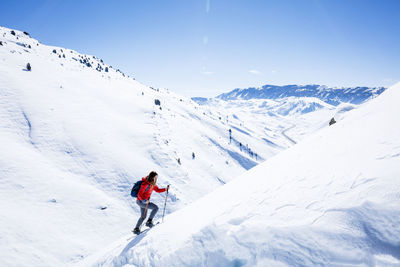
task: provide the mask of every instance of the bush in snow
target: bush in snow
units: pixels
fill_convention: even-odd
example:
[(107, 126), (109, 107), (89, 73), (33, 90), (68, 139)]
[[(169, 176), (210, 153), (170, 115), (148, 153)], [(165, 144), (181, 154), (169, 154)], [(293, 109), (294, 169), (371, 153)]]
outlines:
[(160, 100), (156, 99), (155, 100), (155, 105), (159, 105), (160, 107)]
[(3, 45), (2, 41), (0, 41), (0, 45)]
[(333, 118), (332, 118), (329, 123), (329, 126), (331, 126), (331, 125), (336, 123), (335, 119)]
[(11, 30), (11, 34), (15, 36), (16, 34), (14, 30)]
[(97, 71), (101, 72), (103, 68), (102, 68), (100, 64), (98, 62), (98, 64), (96, 68)]
[(30, 36), (30, 34), (28, 32), (24, 31), (23, 33), (28, 36)]
[(108, 72), (108, 67), (105, 67), (105, 72)]
[(55, 53), (57, 52), (55, 48), (52, 52)]
[(30, 63), (27, 63), (26, 68), (28, 71), (31, 71), (31, 67)]

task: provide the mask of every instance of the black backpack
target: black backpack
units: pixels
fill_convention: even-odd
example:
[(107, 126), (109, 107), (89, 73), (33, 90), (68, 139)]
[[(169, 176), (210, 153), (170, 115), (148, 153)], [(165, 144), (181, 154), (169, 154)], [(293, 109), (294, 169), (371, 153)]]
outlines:
[(140, 189), (142, 182), (142, 180), (138, 181), (133, 185), (131, 192), (131, 196), (135, 198), (137, 198), (138, 193)]

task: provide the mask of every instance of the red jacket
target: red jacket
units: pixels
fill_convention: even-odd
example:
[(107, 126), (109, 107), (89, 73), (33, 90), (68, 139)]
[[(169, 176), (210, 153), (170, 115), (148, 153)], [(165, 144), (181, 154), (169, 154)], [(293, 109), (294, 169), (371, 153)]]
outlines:
[(146, 177), (143, 177), (142, 179), (142, 183), (138, 193), (137, 198), (140, 201), (144, 200), (149, 200), (150, 197), (153, 191), (154, 190), (159, 193), (166, 191), (166, 189), (165, 188), (161, 189), (159, 189), (157, 185), (154, 185), (154, 186), (148, 181)]

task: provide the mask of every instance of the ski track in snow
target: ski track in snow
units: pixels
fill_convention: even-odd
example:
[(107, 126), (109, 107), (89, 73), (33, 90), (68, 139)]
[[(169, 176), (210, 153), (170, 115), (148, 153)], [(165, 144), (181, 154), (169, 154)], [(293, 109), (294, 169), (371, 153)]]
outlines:
[(296, 125), (293, 125), (288, 128), (284, 129), (281, 133), (283, 136), (293, 144), (296, 144), (297, 142), (293, 140), (293, 139), (288, 136), (287, 136), (286, 132), (296, 127)]

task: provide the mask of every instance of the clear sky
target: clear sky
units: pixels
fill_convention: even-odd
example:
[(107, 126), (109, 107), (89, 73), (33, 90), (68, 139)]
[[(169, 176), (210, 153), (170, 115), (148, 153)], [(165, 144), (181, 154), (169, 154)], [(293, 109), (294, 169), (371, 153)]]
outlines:
[(238, 88), (244, 88), (266, 84), (322, 84), (330, 86), (388, 86), (400, 80), (400, 1), (394, 0), (277, 0), (273, 1), (263, 0), (120, 0), (62, 0), (0, 0), (0, 26), (27, 31), (42, 43), (70, 48), (82, 53), (95, 55), (147, 85), (167, 88), (187, 96), (204, 96), (209, 97)]

